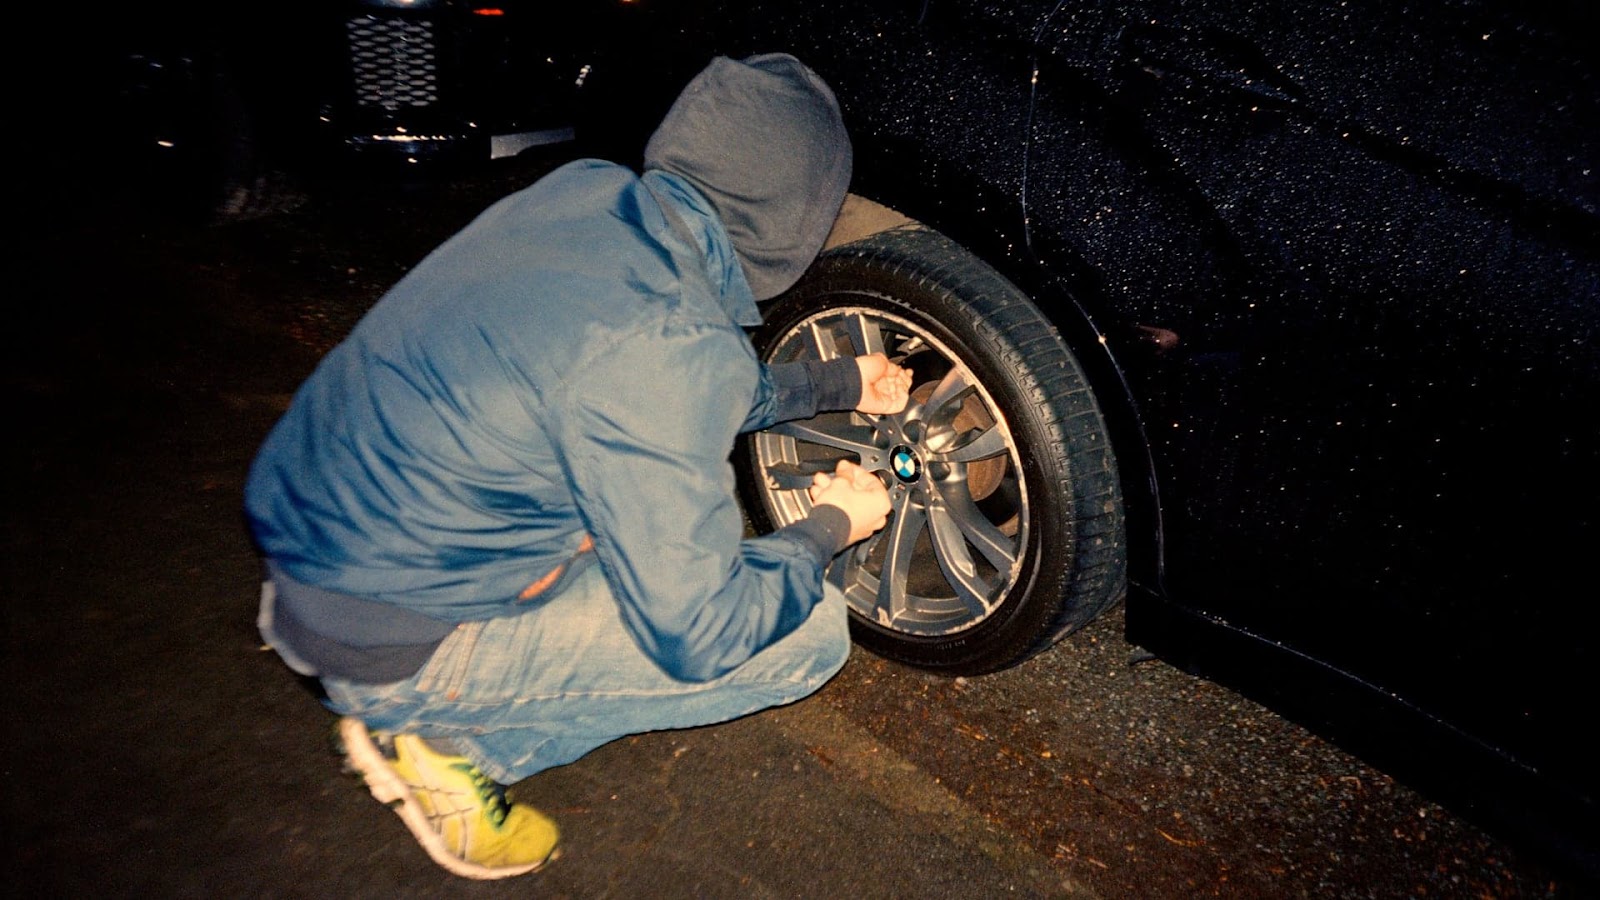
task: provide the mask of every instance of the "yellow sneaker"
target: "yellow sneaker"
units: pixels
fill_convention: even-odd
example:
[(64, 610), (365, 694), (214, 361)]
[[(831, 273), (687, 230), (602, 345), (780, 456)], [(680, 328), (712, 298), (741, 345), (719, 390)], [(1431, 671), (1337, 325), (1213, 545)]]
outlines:
[(361, 720), (345, 717), (339, 722), (339, 736), (349, 765), (362, 776), (373, 796), (395, 810), (432, 859), (452, 873), (474, 879), (497, 879), (534, 871), (558, 855), (559, 830), (553, 821), (529, 806), (509, 804), (502, 787), (483, 774), (468, 758), (437, 753), (414, 735), (400, 734), (392, 737), (392, 752), (387, 754)]

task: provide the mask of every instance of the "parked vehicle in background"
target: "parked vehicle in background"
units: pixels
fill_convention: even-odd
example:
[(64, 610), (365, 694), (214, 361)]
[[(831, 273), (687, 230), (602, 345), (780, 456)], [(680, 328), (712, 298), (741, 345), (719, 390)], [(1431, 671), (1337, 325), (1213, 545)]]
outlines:
[(555, 5), (516, 0), (290, 0), (267, 9), (162, 1), (109, 10), (85, 27), (87, 49), (74, 47), (74, 56), (90, 61), (92, 100), (71, 98), (86, 141), (152, 188), (167, 207), (224, 221), (276, 211), (307, 176), (335, 171), (365, 174), (393, 172), (396, 164), (439, 171), (516, 155), (531, 148), (573, 142), (580, 121), (579, 97), (587, 92), (588, 126), (595, 152), (606, 152), (605, 89), (616, 61), (640, 58), (642, 43), (671, 39), (658, 25), (663, 0), (608, 0)]
[(758, 347), (771, 360), (885, 351), (917, 373), (913, 405), (899, 417), (824, 416), (754, 435), (739, 460), (753, 517), (766, 529), (806, 515), (806, 475), (846, 456), (882, 474), (895, 500), (890, 526), (830, 570), (851, 601), (855, 637), (878, 653), (935, 671), (969, 675), (1011, 666), (1046, 648), (1125, 597), (1128, 637), (1173, 664), (1228, 685), (1314, 727), (1474, 819), (1600, 879), (1600, 776), (1580, 724), (1595, 707), (1592, 666), (1600, 623), (1590, 559), (1600, 542), (1600, 81), (1590, 50), (1599, 34), (1590, 9), (1475, 0), (1300, 2), (1293, 0), (1019, 0), (751, 0), (716, 15), (722, 52), (792, 51), (835, 86), (857, 146), (856, 195), (836, 246), (794, 290), (768, 307)]

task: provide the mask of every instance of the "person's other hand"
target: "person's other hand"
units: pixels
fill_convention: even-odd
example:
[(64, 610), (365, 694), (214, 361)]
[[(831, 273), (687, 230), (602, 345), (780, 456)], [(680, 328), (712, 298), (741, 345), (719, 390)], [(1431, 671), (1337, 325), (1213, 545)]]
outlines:
[(884, 353), (878, 353), (856, 357), (862, 380), (861, 399), (855, 410), (862, 413), (883, 415), (899, 413), (907, 406), (912, 379), (912, 375), (908, 370), (889, 360)]
[(817, 505), (827, 504), (840, 508), (847, 514), (851, 525), (849, 544), (863, 540), (885, 526), (891, 506), (886, 488), (880, 480), (857, 464), (846, 460), (840, 460), (832, 476), (821, 472), (815, 473), (809, 493), (813, 503)]

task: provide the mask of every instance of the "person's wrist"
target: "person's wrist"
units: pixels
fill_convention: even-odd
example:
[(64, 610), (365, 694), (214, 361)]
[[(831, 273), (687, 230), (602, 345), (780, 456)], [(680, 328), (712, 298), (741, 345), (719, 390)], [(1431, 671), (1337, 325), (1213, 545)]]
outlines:
[(813, 525), (813, 532), (820, 537), (825, 536), (832, 546), (832, 552), (827, 555), (832, 557), (852, 543), (851, 539), (854, 528), (854, 522), (846, 509), (836, 504), (824, 501), (814, 505), (808, 519)]

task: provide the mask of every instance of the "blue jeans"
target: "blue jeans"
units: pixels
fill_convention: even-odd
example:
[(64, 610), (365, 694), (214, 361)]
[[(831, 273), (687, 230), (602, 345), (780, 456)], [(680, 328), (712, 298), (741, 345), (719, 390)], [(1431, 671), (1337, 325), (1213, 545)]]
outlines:
[(632, 639), (598, 566), (591, 566), (541, 607), (519, 616), (464, 624), (446, 638), (423, 668), (408, 680), (373, 686), (324, 677), (329, 709), (360, 718), (372, 729), (450, 739), (490, 777), (508, 785), (548, 768), (568, 763), (617, 738), (649, 731), (714, 724), (801, 699), (823, 686), (845, 664), (850, 650), (845, 597), (831, 584), (804, 624), (724, 676), (701, 684), (679, 681), (666, 674)]

